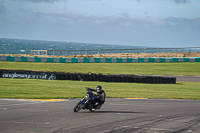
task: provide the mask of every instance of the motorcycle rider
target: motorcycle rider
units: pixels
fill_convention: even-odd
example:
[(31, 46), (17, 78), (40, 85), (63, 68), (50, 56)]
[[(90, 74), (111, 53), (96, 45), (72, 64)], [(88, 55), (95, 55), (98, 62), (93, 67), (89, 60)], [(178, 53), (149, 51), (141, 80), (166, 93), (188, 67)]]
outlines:
[(97, 92), (97, 95), (95, 95), (95, 105), (92, 110), (100, 109), (100, 107), (104, 104), (106, 95), (104, 91), (103, 89), (102, 91), (102, 87), (100, 85), (96, 87), (96, 91), (95, 89), (87, 88), (87, 91), (92, 91)]

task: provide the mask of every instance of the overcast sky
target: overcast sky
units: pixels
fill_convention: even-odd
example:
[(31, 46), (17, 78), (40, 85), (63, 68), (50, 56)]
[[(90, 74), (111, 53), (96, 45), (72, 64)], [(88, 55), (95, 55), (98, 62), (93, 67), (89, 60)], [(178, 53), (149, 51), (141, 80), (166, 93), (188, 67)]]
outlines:
[(60, 41), (71, 42), (98, 43), (109, 44), (140, 46), (159, 47), (181, 47), (200, 46), (200, 0), (0, 0), (0, 37), (5, 38), (31, 39), (38, 40)]

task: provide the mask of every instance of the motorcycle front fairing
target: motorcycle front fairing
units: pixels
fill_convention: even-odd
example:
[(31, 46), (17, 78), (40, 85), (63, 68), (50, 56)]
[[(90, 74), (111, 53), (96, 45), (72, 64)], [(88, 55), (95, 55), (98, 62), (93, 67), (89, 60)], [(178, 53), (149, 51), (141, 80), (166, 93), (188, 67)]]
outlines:
[(92, 104), (92, 102), (93, 102), (95, 98), (93, 92), (92, 91), (88, 91), (81, 101), (79, 102), (85, 105), (84, 106), (83, 109), (87, 109), (91, 108)]

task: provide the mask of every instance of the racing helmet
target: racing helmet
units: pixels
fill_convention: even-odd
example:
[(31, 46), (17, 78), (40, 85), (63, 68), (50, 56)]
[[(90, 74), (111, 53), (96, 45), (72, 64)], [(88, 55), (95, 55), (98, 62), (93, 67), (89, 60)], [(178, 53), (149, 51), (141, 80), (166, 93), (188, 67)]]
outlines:
[(102, 87), (100, 85), (96, 87), (96, 90), (97, 92), (101, 92), (102, 91)]

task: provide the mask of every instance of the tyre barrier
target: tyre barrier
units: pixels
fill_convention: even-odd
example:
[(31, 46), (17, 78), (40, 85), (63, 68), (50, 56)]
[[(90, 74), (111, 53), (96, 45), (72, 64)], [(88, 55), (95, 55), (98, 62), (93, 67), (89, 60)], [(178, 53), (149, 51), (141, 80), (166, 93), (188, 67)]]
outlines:
[(18, 70), (10, 70), (0, 69), (0, 77), (5, 78), (18, 78), (35, 79), (39, 79), (58, 80), (66, 80), (85, 81), (90, 81), (109, 82), (115, 82), (134, 83), (139, 83), (158, 84), (175, 84), (176, 82), (176, 77), (170, 76), (153, 76), (139, 75), (121, 74), (112, 74), (104, 75), (101, 73), (89, 73), (91, 72), (85, 73), (74, 73), (66, 72), (68, 73), (62, 72), (52, 72), (36, 71)]

